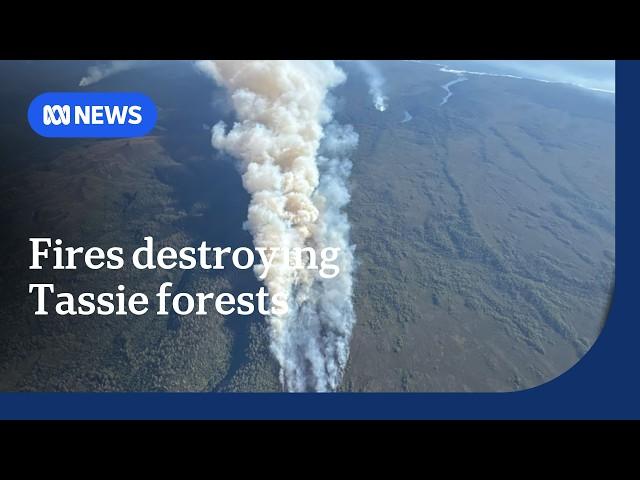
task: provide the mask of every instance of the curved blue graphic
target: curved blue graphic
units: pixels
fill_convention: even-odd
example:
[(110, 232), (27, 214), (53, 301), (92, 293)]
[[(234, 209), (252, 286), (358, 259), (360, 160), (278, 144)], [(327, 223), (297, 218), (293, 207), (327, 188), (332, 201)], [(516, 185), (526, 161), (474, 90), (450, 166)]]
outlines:
[(55, 138), (76, 138), (83, 137), (96, 138), (135, 137), (144, 136), (152, 130), (157, 120), (157, 110), (152, 100), (144, 94), (129, 92), (47, 92), (36, 97), (31, 103), (28, 110), (28, 120), (32, 129), (41, 136)]

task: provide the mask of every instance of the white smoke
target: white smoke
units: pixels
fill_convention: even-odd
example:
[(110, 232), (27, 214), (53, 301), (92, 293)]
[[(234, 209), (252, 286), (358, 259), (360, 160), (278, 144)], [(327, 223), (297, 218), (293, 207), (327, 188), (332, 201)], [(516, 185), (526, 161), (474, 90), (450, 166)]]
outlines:
[[(326, 102), (327, 91), (346, 80), (345, 73), (329, 61), (203, 61), (196, 64), (228, 90), (237, 118), (230, 132), (222, 122), (212, 128), (212, 145), (239, 159), (244, 187), (251, 195), (246, 227), (251, 233), (256, 247), (286, 250), (310, 247), (319, 253), (324, 247), (341, 248), (337, 261), (341, 272), (334, 279), (321, 279), (314, 270), (293, 268), (284, 254), (278, 253), (264, 281), (271, 295), (281, 294), (289, 301), (289, 312), (284, 315), (272, 315), (267, 318), (270, 328), (271, 348), (281, 367), (280, 376), (283, 387), (291, 391), (331, 391), (338, 387), (347, 361), (351, 332), (355, 319), (351, 296), (352, 288), (353, 250), (349, 243), (349, 224), (343, 209), (350, 200), (346, 182), (352, 166), (345, 155), (357, 144), (357, 135), (350, 126), (343, 127), (331, 122), (332, 114)], [(256, 275), (263, 274), (258, 265)]]
[(387, 109), (388, 99), (383, 93), (383, 89), (385, 82), (384, 78), (375, 65), (369, 61), (361, 60), (358, 63), (366, 76), (369, 87), (369, 92), (372, 97), (375, 108), (379, 111), (383, 112)]
[(115, 60), (99, 65), (89, 67), (85, 76), (80, 79), (79, 86), (84, 87), (94, 84), (112, 75), (138, 67), (141, 62), (133, 60)]
[[(310, 242), (317, 250), (327, 246), (339, 248), (341, 253), (337, 263), (341, 273), (333, 279), (316, 278), (309, 289), (299, 305), (297, 315), (285, 340), (287, 383), (291, 390), (299, 391), (311, 388), (317, 391), (334, 390), (338, 387), (348, 358), (351, 333), (356, 320), (352, 303), (352, 277), (354, 262), (354, 247), (349, 244), (350, 225), (344, 210), (350, 199), (347, 183), (351, 170), (351, 163), (347, 155), (357, 146), (358, 136), (350, 125), (341, 126), (334, 122), (326, 126), (318, 160), (320, 181), (313, 199), (319, 210), (319, 218)], [(307, 362), (311, 365), (311, 376), (306, 368), (299, 368)]]

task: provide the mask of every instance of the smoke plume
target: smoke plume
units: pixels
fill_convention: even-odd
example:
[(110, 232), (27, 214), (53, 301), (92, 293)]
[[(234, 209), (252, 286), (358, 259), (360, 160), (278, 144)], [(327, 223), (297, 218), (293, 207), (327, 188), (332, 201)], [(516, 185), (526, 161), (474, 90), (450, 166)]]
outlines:
[(94, 84), (112, 75), (135, 68), (140, 64), (140, 61), (130, 60), (115, 60), (105, 64), (89, 67), (85, 76), (80, 79), (79, 86), (84, 87)]
[[(349, 222), (343, 209), (350, 200), (346, 182), (352, 166), (346, 155), (357, 145), (357, 135), (350, 126), (341, 126), (332, 121), (332, 113), (326, 102), (327, 91), (346, 80), (345, 74), (330, 61), (201, 61), (197, 65), (228, 91), (238, 120), (228, 132), (222, 122), (212, 128), (212, 145), (239, 160), (243, 183), (251, 198), (245, 225), (252, 235), (255, 246), (285, 250), (310, 247), (319, 252), (326, 247), (341, 248), (337, 261), (341, 271), (336, 278), (322, 279), (315, 270), (293, 268), (284, 254), (277, 254), (264, 282), (271, 295), (280, 294), (289, 300), (288, 314), (267, 316), (270, 331), (271, 348), (280, 365), (280, 378), (284, 388), (290, 391), (332, 391), (338, 387), (347, 361), (351, 332), (355, 319), (351, 297), (352, 291), (353, 249), (349, 242)], [(256, 275), (264, 273), (258, 265)]]
[(369, 88), (369, 92), (373, 100), (374, 106), (377, 110), (383, 112), (387, 109), (388, 99), (383, 93), (383, 89), (385, 82), (384, 78), (375, 65), (368, 61), (363, 60), (358, 62), (362, 70), (365, 74)]

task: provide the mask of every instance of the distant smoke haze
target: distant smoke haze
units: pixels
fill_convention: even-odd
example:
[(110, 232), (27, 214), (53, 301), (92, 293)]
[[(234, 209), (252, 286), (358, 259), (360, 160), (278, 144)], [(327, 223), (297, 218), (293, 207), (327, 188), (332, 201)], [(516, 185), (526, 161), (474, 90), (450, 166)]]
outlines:
[(90, 67), (87, 69), (87, 73), (79, 82), (79, 86), (84, 87), (97, 83), (104, 79), (120, 72), (126, 71), (137, 67), (142, 62), (133, 60), (116, 60)]
[(453, 69), (458, 69), (470, 71), (519, 76), (533, 79), (570, 84), (593, 90), (609, 92), (615, 92), (615, 61), (611, 60), (474, 60), (470, 61), (456, 60), (444, 60), (436, 62), (448, 66)]
[(86, 87), (98, 83), (110, 77), (119, 73), (131, 70), (149, 67), (164, 63), (171, 64), (182, 63), (185, 61), (179, 60), (170, 60), (166, 61), (154, 60), (112, 60), (114, 61), (102, 62), (88, 68), (86, 74), (79, 80), (79, 87)]

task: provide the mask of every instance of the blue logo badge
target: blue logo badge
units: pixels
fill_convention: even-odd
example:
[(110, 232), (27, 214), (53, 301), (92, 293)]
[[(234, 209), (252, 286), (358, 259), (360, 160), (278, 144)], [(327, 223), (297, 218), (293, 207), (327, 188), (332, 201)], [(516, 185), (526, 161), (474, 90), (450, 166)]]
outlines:
[(39, 95), (31, 103), (28, 110), (28, 120), (31, 127), (35, 132), (44, 137), (71, 138), (85, 137), (98, 138), (133, 137), (144, 136), (152, 130), (157, 120), (157, 110), (151, 99), (144, 94), (124, 92), (50, 92)]

